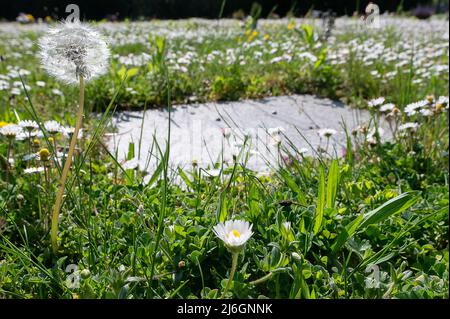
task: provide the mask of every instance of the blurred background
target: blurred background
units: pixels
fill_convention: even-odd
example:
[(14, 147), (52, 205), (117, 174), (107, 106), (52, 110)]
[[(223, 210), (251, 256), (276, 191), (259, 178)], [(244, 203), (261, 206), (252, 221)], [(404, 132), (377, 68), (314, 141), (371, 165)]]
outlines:
[[(57, 20), (66, 16), (65, 7), (71, 3), (77, 4), (81, 10), (81, 17), (85, 19), (118, 21), (128, 19), (137, 20), (156, 19), (177, 19), (193, 17), (198, 17), (215, 19), (220, 17), (235, 18), (244, 18), (250, 14), (257, 14), (262, 18), (273, 18), (289, 16), (302, 16), (329, 11), (339, 16), (344, 15), (362, 14), (369, 1), (347, 0), (242, 0), (100, 0), (96, 1), (88, 0), (74, 0), (70, 1), (50, 0), (16, 0), (2, 3), (2, 8), (0, 12), (0, 20), (7, 21), (19, 21), (23, 23), (31, 23), (43, 20)], [(422, 19), (428, 18), (435, 13), (448, 13), (448, 0), (378, 0), (373, 2), (379, 6), (381, 13), (398, 13), (414, 15)]]

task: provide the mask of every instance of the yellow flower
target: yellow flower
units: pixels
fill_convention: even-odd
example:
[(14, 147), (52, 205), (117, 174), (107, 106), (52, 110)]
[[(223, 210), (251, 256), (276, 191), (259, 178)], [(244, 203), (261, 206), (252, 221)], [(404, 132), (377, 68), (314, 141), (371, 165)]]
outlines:
[(33, 22), (35, 21), (35, 19), (33, 15), (31, 14), (27, 14), (26, 16), (28, 20), (28, 21)]
[(245, 33), (245, 35), (249, 36), (251, 31), (252, 30), (246, 30)]
[(40, 159), (41, 161), (45, 161), (49, 160), (50, 153), (48, 149), (46, 148), (42, 148), (39, 152)]
[(296, 25), (295, 24), (294, 22), (290, 22), (287, 27), (289, 29), (287, 30), (291, 30), (294, 29)]
[(9, 124), (11, 123), (9, 123), (4, 121), (0, 121), (0, 128)]
[(270, 35), (269, 34), (265, 34), (264, 36), (264, 40), (266, 40), (266, 41), (270, 39)]
[(32, 144), (34, 148), (35, 146), (36, 148), (40, 146), (40, 141), (38, 139), (34, 139)]
[(256, 37), (258, 35), (258, 31), (254, 30), (252, 34), (253, 37)]

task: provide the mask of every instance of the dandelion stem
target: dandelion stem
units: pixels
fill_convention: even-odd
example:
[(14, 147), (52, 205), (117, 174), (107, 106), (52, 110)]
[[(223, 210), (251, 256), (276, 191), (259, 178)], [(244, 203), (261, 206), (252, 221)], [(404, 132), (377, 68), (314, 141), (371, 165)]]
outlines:
[(223, 299), (228, 291), (232, 281), (237, 267), (237, 263), (239, 254), (239, 252), (233, 252), (232, 255), (232, 264), (228, 281), (224, 291), (221, 297), (221, 299)]
[(61, 207), (62, 203), (62, 199), (64, 192), (68, 174), (72, 161), (72, 159), (77, 140), (78, 134), (81, 127), (83, 117), (84, 99), (84, 80), (81, 75), (79, 78), (79, 108), (74, 133), (72, 137), (69, 149), (65, 163), (63, 169), (60, 181), (60, 186), (56, 198), (55, 205), (53, 209), (51, 227), (51, 239), (53, 251), (56, 254), (58, 247), (57, 239), (58, 223), (59, 214)]

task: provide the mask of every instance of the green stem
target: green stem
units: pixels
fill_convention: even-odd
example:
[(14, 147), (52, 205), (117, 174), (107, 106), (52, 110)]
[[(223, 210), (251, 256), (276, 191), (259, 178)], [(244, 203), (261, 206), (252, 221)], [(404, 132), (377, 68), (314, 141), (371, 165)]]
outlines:
[(228, 281), (224, 291), (221, 297), (222, 300), (228, 291), (232, 281), (237, 267), (237, 263), (239, 254), (238, 252), (233, 252), (232, 255), (232, 264)]
[(273, 272), (269, 272), (268, 274), (256, 280), (250, 282), (249, 284), (251, 285), (255, 285), (263, 283), (272, 278), (274, 274)]
[(12, 138), (8, 138), (8, 144), (7, 153), (6, 162), (7, 160), (6, 167), (6, 179), (7, 185), (9, 182), (9, 176), (10, 164), (10, 160), (12, 144)]
[(57, 239), (58, 223), (59, 215), (62, 204), (62, 200), (69, 171), (72, 161), (72, 159), (77, 140), (78, 134), (82, 124), (83, 115), (84, 99), (84, 79), (80, 75), (79, 80), (79, 108), (74, 133), (72, 137), (66, 161), (65, 161), (60, 181), (60, 186), (57, 195), (52, 215), (51, 228), (51, 240), (53, 252), (56, 255), (58, 247)]

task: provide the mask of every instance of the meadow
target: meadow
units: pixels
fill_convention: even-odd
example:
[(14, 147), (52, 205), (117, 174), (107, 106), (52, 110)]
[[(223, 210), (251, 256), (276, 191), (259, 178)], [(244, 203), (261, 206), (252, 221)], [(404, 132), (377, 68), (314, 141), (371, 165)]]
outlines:
[[(380, 28), (369, 28), (356, 18), (320, 19), (284, 19), (251, 21), (194, 19), (173, 21), (92, 23), (105, 37), (112, 53), (106, 74), (85, 84), (85, 120), (73, 155), (69, 143), (76, 131), (79, 87), (68, 85), (47, 74), (40, 64), (38, 42), (48, 26), (44, 24), (21, 25), (14, 23), (0, 23), (0, 298), (360, 298), (448, 298), (449, 281), (448, 228), (448, 155), (449, 134), (448, 67), (449, 25), (443, 16), (425, 22), (410, 17), (383, 17)], [(257, 172), (245, 167), (249, 157), (246, 138), (232, 161), (219, 161), (207, 167), (190, 162), (189, 169), (169, 165), (170, 148), (156, 143), (154, 152), (160, 163), (148, 172), (134, 165), (135, 145), (131, 145), (127, 161), (122, 161), (104, 145), (114, 131), (111, 120), (115, 111), (175, 107), (179, 104), (251, 99), (294, 94), (311, 94), (341, 101), (352, 107), (369, 110), (372, 119), (355, 127), (342, 126), (346, 134), (346, 148), (341, 157), (321, 149), (307, 155), (291, 145), (282, 132), (272, 132), (277, 143), (280, 161), (270, 172)], [(73, 159), (58, 220), (57, 237), (53, 237), (52, 211), (67, 158)], [(381, 120), (388, 122), (392, 139), (382, 140), (378, 125)], [(334, 133), (331, 129), (318, 132), (327, 141)], [(243, 221), (238, 224), (226, 223), (232, 220)]]

